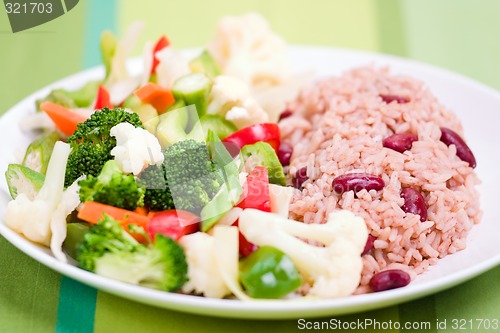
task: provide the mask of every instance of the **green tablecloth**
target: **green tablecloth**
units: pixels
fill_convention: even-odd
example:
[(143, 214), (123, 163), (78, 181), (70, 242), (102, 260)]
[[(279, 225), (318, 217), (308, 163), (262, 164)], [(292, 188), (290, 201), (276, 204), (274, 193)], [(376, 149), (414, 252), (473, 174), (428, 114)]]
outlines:
[[(177, 47), (201, 46), (210, 38), (214, 24), (221, 15), (242, 13), (251, 10), (260, 12), (267, 16), (275, 30), (291, 43), (328, 45), (363, 49), (396, 54), (436, 64), (468, 75), (494, 87), (500, 88), (500, 40), (497, 35), (499, 28), (500, 1), (450, 0), (431, 1), (401, 0), (358, 0), (354, 1), (314, 0), (305, 2), (300, 0), (247, 0), (241, 1), (219, 0), (205, 1), (185, 0), (181, 2), (154, 0), (144, 1), (82, 0), (74, 9), (58, 19), (28, 31), (11, 34), (4, 9), (0, 7), (0, 111), (5, 111), (17, 101), (39, 88), (58, 79), (99, 63), (98, 40), (101, 29), (111, 29), (120, 34), (133, 20), (141, 19), (148, 23), (143, 41), (167, 33)], [(301, 330), (297, 320), (279, 321), (248, 321), (212, 318), (179, 313), (138, 304), (88, 287), (56, 273), (29, 258), (0, 237), (0, 332), (126, 332), (285, 332)], [(500, 266), (472, 280), (447, 291), (415, 301), (375, 311), (340, 317), (336, 319), (351, 322), (365, 318), (402, 323), (430, 322), (429, 332), (453, 332), (452, 323), (455, 318), (467, 322), (463, 331), (492, 332), (500, 329), (477, 328), (478, 320), (500, 320)], [(447, 325), (438, 329), (436, 322), (446, 321)], [(393, 331), (413, 331), (408, 328)], [(471, 320), (475, 329), (468, 328)]]

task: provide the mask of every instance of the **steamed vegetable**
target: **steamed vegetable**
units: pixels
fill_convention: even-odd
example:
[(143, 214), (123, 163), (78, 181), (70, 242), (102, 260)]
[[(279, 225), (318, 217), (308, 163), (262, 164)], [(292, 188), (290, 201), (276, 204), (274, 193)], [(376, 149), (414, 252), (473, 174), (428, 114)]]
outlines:
[(72, 149), (68, 159), (68, 163), (66, 171), (65, 186), (69, 185), (82, 175), (88, 175), (97, 176), (100, 172), (106, 161), (112, 159), (111, 151), (116, 145), (116, 139), (110, 135), (111, 128), (122, 122), (127, 122), (136, 127), (142, 127), (142, 123), (137, 115), (118, 108), (112, 110), (106, 108), (94, 113), (89, 119), (82, 123), (78, 124), (77, 130), (67, 140)]
[(155, 74), (157, 66), (159, 65), (159, 61), (156, 56), (158, 52), (164, 49), (170, 45), (170, 41), (168, 40), (166, 36), (161, 36), (155, 44), (153, 48), (153, 52), (152, 57), (153, 57), (152, 61), (151, 74)]
[(213, 85), (209, 97), (209, 104), (207, 110), (207, 114), (217, 114), (223, 116), (228, 120), (232, 121), (239, 129), (251, 125), (268, 122), (269, 119), (267, 114), (260, 106), (256, 100), (252, 98), (251, 93), (247, 85), (242, 81), (230, 76), (220, 75), (213, 80)]
[(240, 261), (239, 267), (240, 273), (240, 280), (246, 292), (250, 297), (271, 299), (283, 297), (299, 288), (302, 281), (299, 273), (290, 258), (283, 252), (271, 246), (263, 246), (244, 259)]
[(124, 282), (167, 291), (178, 291), (187, 280), (187, 263), (183, 249), (173, 239), (158, 234), (153, 245), (141, 245), (122, 228), (119, 223), (106, 215), (98, 224), (94, 226), (85, 234), (77, 256), (80, 267), (100, 275)]
[(269, 177), (269, 183), (286, 186), (286, 178), (283, 172), (282, 166), (273, 148), (267, 142), (258, 142), (250, 145), (246, 145), (242, 148), (241, 153), (247, 171), (250, 172), (257, 166), (262, 166), (267, 169)]
[(77, 255), (78, 247), (83, 241), (84, 234), (88, 232), (90, 227), (89, 223), (79, 222), (77, 223), (68, 223), (66, 227), (66, 237), (63, 243), (63, 249), (71, 258), (76, 259)]
[(83, 122), (88, 118), (81, 114), (72, 111), (64, 107), (49, 101), (47, 101), (40, 104), (41, 110), (45, 112), (49, 116), (56, 126), (64, 135), (69, 136), (73, 134), (76, 130), (79, 123)]
[(206, 233), (198, 232), (193, 234), (187, 235), (181, 238), (179, 242), (184, 249), (188, 265), (188, 282), (183, 286), (182, 291), (188, 293), (202, 294), (206, 297), (217, 298), (221, 298), (232, 293), (223, 278), (217, 264), (217, 260), (215, 252), (215, 245), (214, 237)]
[(150, 238), (153, 240), (156, 234), (161, 234), (167, 237), (173, 238), (174, 240), (178, 240), (187, 234), (191, 234), (199, 230), (199, 217), (189, 212), (181, 210), (165, 210), (167, 211), (156, 212), (151, 215), (146, 226), (146, 230)]
[(234, 76), (251, 85), (264, 84), (271, 85), (283, 82), (289, 77), (289, 60), (287, 56), (286, 43), (282, 38), (272, 31), (267, 21), (260, 15), (253, 13), (239, 16), (227, 16), (220, 20), (216, 28), (215, 38), (210, 44), (208, 49), (222, 69), (224, 74)]
[(44, 175), (29, 168), (25, 166), (18, 164), (9, 164), (5, 174), (6, 179), (10, 194), (13, 199), (16, 199), (17, 195), (22, 193), (26, 195), (28, 199), (33, 200), (36, 196), (38, 192), (44, 184), (45, 177)]
[(222, 142), (227, 142), (235, 144), (237, 147), (242, 148), (247, 145), (253, 144), (259, 142), (267, 142), (276, 152), (279, 148), (280, 142), (280, 130), (278, 125), (274, 123), (264, 123), (243, 128), (225, 138)]
[(105, 31), (101, 34), (100, 47), (101, 55), (102, 59), (105, 69), (106, 74), (105, 76), (107, 79), (110, 74), (111, 70), (112, 60), (115, 54), (118, 45), (118, 41), (114, 35), (111, 31)]
[[(194, 105), (196, 108), (198, 119), (206, 113), (208, 102), (208, 98), (211, 88), (211, 80), (203, 73), (194, 73), (181, 77), (174, 82), (172, 90), (176, 100), (183, 100), (186, 105)], [(195, 118), (194, 122), (198, 120)]]
[(237, 131), (237, 127), (230, 121), (219, 115), (215, 115), (205, 114), (200, 119), (200, 123), (206, 138), (209, 131), (213, 131), (220, 139), (223, 139), (229, 135)]
[(126, 175), (121, 169), (119, 163), (114, 160), (110, 160), (105, 163), (102, 170), (97, 177), (90, 175), (85, 179), (78, 182), (80, 187), (79, 192), (80, 198), (82, 202), (95, 201), (102, 203), (129, 210), (133, 210), (140, 206), (144, 206), (144, 198), (145, 188), (138, 185), (133, 175)]
[(223, 182), (218, 192), (208, 204), (202, 209), (200, 214), (202, 223), (201, 230), (205, 232), (211, 229), (219, 219), (227, 213), (239, 200), (242, 193), (242, 189), (239, 177), (239, 167), (233, 159), (224, 145), (213, 131), (209, 131), (207, 139), (208, 146), (215, 170)]
[(198, 115), (194, 105), (185, 106), (184, 100), (180, 100), (175, 103), (176, 108), (169, 111), (159, 116), (159, 122), (155, 130), (156, 135), (162, 147), (167, 147), (177, 142), (188, 139), (192, 139), (201, 142), (206, 141), (210, 130), (216, 133), (220, 138), (224, 138), (236, 131), (236, 127), (229, 121), (218, 115), (204, 115), (190, 128), (189, 120), (198, 120)]
[(145, 202), (147, 206), (154, 210), (160, 211), (174, 208), (188, 211), (198, 214), (200, 211), (210, 200), (220, 188), (220, 181), (212, 170), (212, 164), (207, 147), (204, 143), (197, 142), (193, 140), (185, 140), (176, 143), (165, 150), (164, 153), (165, 158), (162, 166), (151, 166), (145, 169), (140, 175), (141, 183), (146, 187)]
[[(136, 225), (141, 227), (145, 227), (149, 221), (148, 217), (136, 212), (101, 203), (88, 201), (84, 203), (78, 212), (77, 217), (81, 220), (93, 224), (97, 224), (102, 219), (105, 214), (117, 221), (126, 229), (127, 229), (129, 225)], [(140, 237), (138, 238), (142, 239), (144, 238)]]
[(34, 140), (28, 147), (24, 156), (22, 164), (27, 167), (44, 175), (45, 175), (52, 152), (55, 144), (60, 138), (58, 132), (52, 131), (54, 132), (47, 132), (43, 134)]
[(205, 73), (208, 77), (212, 79), (222, 74), (219, 67), (213, 58), (207, 50), (204, 50), (200, 55), (190, 61), (189, 64), (190, 68), (193, 73)]
[[(7, 225), (13, 230), (23, 235), (30, 240), (46, 245), (50, 245), (52, 235), (51, 225), (63, 223), (65, 225), (66, 221), (66, 217), (79, 203), (79, 201), (75, 202), (72, 198), (64, 198), (64, 177), (67, 159), (70, 152), (70, 146), (62, 142), (57, 142), (51, 157), (44, 183), (35, 197), (31, 200), (25, 193), (18, 194), (15, 200), (9, 202), (6, 212), (5, 220)], [(67, 188), (70, 195), (74, 188)], [(36, 216), (37, 223), (31, 223)]]
[(110, 99), (110, 95), (107, 89), (104, 87), (100, 85), (98, 89), (95, 105), (94, 103), (94, 109), (101, 109), (105, 107), (112, 108), (113, 108), (113, 104), (112, 104)]
[(170, 90), (164, 88), (157, 84), (152, 83), (148, 83), (141, 87), (133, 93), (144, 103), (151, 104), (160, 114), (166, 111), (167, 108), (175, 102), (174, 96)]
[[(240, 230), (249, 241), (261, 246), (273, 246), (288, 255), (304, 278), (311, 286), (308, 295), (324, 298), (332, 298), (346, 296), (352, 294), (359, 284), (363, 264), (361, 256), (368, 236), (368, 232), (364, 220), (349, 211), (342, 211), (331, 213), (325, 224), (307, 224), (287, 219), (275, 214), (263, 212), (255, 209), (245, 209), (239, 217), (239, 224)], [(325, 246), (311, 245), (305, 241), (321, 243)]]
[(49, 101), (58, 104), (67, 108), (82, 108), (89, 107), (96, 96), (96, 92), (101, 81), (90, 81), (78, 89), (73, 91), (62, 89), (55, 89), (51, 91), (49, 95), (42, 99), (36, 101), (37, 110), (40, 110), (40, 104), (46, 101)]
[[(266, 212), (271, 212), (271, 205), (268, 176), (268, 172), (266, 168), (257, 165), (248, 176), (243, 186), (243, 194), (241, 200), (238, 204), (238, 207), (245, 209), (257, 209)], [(239, 252), (241, 256), (246, 257), (258, 249), (257, 245), (247, 240), (245, 236), (240, 231), (239, 236)], [(238, 220), (233, 225), (238, 226)]]
[(116, 139), (116, 145), (110, 152), (122, 170), (126, 173), (132, 173), (137, 176), (146, 166), (153, 165), (158, 165), (162, 163), (164, 159), (158, 139), (144, 128), (138, 127), (126, 122), (118, 124), (111, 128), (110, 135)]

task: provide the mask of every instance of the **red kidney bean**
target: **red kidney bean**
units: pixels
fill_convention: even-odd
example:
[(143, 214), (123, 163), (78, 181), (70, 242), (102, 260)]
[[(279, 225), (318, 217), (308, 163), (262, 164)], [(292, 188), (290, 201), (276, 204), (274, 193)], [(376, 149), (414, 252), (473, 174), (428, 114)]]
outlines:
[(290, 117), (293, 113), (291, 110), (285, 109), (287, 110), (285, 110), (280, 114), (278, 122), (286, 118)]
[(420, 216), (420, 221), (424, 223), (427, 219), (427, 207), (424, 198), (421, 193), (413, 188), (408, 187), (402, 190), (400, 195), (404, 199), (404, 203), (402, 207), (402, 210), (407, 213), (415, 214)]
[(363, 249), (362, 255), (364, 255), (368, 253), (372, 250), (374, 246), (374, 242), (377, 238), (369, 234), (367, 240), (365, 244), (364, 251)]
[(462, 160), (468, 163), (470, 167), (475, 168), (476, 166), (476, 160), (471, 150), (460, 136), (455, 132), (450, 129), (442, 127), (441, 130), (441, 136), (440, 140), (448, 146), (452, 144), (456, 145), (457, 152), (457, 156)]
[(370, 287), (372, 291), (377, 292), (403, 287), (409, 284), (411, 281), (409, 274), (404, 271), (395, 269), (391, 270), (382, 271), (374, 275), (371, 279), (369, 283)]
[(295, 188), (300, 189), (301, 189), (304, 182), (308, 180), (307, 173), (307, 167), (303, 167), (297, 171), (294, 178), (293, 179), (293, 184)]
[(399, 104), (404, 104), (410, 102), (410, 100), (408, 97), (404, 96), (393, 95), (387, 94), (381, 94), (379, 95), (385, 103), (390, 103), (394, 101)]
[(418, 140), (418, 137), (412, 134), (408, 133), (398, 133), (392, 135), (388, 137), (383, 140), (383, 146), (385, 147), (402, 153), (407, 150), (411, 149), (413, 142)]
[(289, 143), (285, 142), (281, 142), (277, 154), (282, 166), (286, 166), (289, 165), (291, 156), (293, 152), (293, 148)]
[(332, 184), (334, 191), (340, 194), (344, 193), (344, 192), (353, 190), (357, 192), (365, 188), (368, 191), (373, 189), (377, 191), (382, 189), (385, 185), (383, 179), (374, 175), (363, 173), (351, 173), (349, 174), (345, 174), (337, 177), (333, 180)]

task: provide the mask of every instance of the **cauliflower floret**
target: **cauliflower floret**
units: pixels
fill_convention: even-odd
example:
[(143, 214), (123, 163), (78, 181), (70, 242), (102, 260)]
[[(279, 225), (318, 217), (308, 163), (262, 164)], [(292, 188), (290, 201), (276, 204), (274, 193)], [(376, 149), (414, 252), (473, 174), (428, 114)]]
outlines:
[(215, 244), (213, 236), (200, 232), (196, 233), (184, 236), (179, 241), (180, 245), (184, 248), (188, 265), (188, 281), (182, 288), (183, 292), (189, 293), (194, 292), (198, 294), (202, 294), (207, 297), (216, 298), (221, 298), (232, 293), (227, 286), (217, 264), (217, 259), (215, 255)]
[(256, 100), (251, 97), (251, 94), (246, 84), (242, 81), (233, 77), (222, 75), (215, 78), (209, 98), (209, 103), (207, 113), (212, 114), (218, 114), (226, 117), (226, 119), (231, 121), (239, 128), (241, 128), (255, 124), (269, 121), (268, 115), (260, 106)]
[(230, 109), (226, 114), (225, 118), (231, 121), (239, 128), (243, 128), (251, 125), (268, 122), (269, 120), (268, 114), (260, 107), (257, 101), (252, 98), (248, 98), (243, 102), (242, 106), (236, 106)]
[(66, 263), (67, 261), (66, 255), (63, 253), (62, 248), (63, 243), (67, 235), (67, 223), (66, 219), (69, 214), (77, 208), (80, 203), (79, 188), (78, 182), (86, 177), (84, 175), (78, 179), (63, 192), (60, 204), (58, 205), (56, 209), (52, 214), (50, 225), (50, 228), (52, 236), (50, 242), (50, 248), (55, 258)]
[[(245, 209), (239, 217), (239, 224), (240, 230), (247, 240), (260, 246), (268, 245), (278, 248), (289, 256), (305, 279), (313, 285), (307, 294), (320, 298), (331, 298), (347, 296), (353, 293), (359, 284), (363, 265), (361, 255), (368, 236), (368, 232), (363, 219), (348, 211), (339, 211), (330, 214), (326, 224), (307, 224), (287, 219), (275, 214), (263, 212), (253, 209)], [(325, 246), (323, 247), (311, 245), (296, 237), (321, 243)]]
[(156, 68), (157, 82), (160, 86), (170, 89), (175, 81), (179, 78), (190, 73), (189, 63), (188, 60), (183, 57), (181, 53), (175, 50), (170, 46), (169, 46), (158, 52), (154, 56), (160, 61)]
[[(49, 246), (54, 233), (57, 238), (54, 246), (62, 242), (60, 239), (64, 240), (65, 236), (60, 234), (60, 230), (55, 227), (62, 224), (66, 225), (66, 216), (78, 206), (80, 200), (73, 200), (73, 193), (76, 192), (77, 185), (72, 185), (64, 192), (64, 183), (66, 164), (71, 149), (69, 145), (63, 142), (58, 141), (55, 146), (48, 166), (45, 180), (42, 187), (34, 199), (30, 200), (24, 193), (19, 194), (15, 200), (9, 202), (7, 208), (5, 220), (8, 227), (17, 232), (23, 235), (30, 240), (44, 245)], [(54, 253), (57, 258), (61, 258), (56, 249)]]
[(145, 164), (152, 165), (157, 165), (162, 163), (164, 159), (164, 156), (157, 138), (153, 134), (142, 128), (137, 128), (126, 122), (113, 126), (110, 131), (111, 136), (115, 137), (117, 142), (116, 146), (111, 150), (111, 154), (120, 165), (122, 170), (126, 173), (132, 173), (137, 176), (142, 171)]
[(280, 114), (285, 109), (288, 102), (294, 100), (303, 85), (312, 79), (313, 73), (294, 74), (291, 70), (291, 63), (288, 57), (286, 44), (282, 38), (271, 31), (269, 24), (261, 15), (250, 13), (245, 15), (224, 17), (219, 21), (214, 38), (208, 47), (209, 51), (221, 67), (223, 74), (239, 78), (250, 87), (253, 97), (268, 115), (269, 121), (277, 122)]
[(254, 13), (250, 13), (240, 16), (228, 16), (221, 19), (217, 25), (214, 40), (208, 45), (208, 50), (214, 57), (222, 69), (224, 74), (234, 76), (239, 78), (248, 84), (253, 85), (264, 83), (277, 84), (284, 82), (289, 75), (290, 63), (287, 54), (286, 44), (284, 40), (272, 31), (268, 23), (261, 15)]

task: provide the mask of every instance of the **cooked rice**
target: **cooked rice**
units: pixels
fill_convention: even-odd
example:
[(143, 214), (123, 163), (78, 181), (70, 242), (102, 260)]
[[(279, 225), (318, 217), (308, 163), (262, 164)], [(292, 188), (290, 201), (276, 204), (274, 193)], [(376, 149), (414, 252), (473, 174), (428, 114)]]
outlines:
[[(308, 223), (324, 223), (328, 214), (337, 209), (348, 209), (365, 219), (369, 232), (377, 238), (371, 253), (363, 256), (364, 265), (360, 286), (356, 293), (367, 292), (370, 278), (379, 271), (389, 269), (404, 269), (413, 277), (423, 272), (440, 258), (466, 248), (466, 235), (474, 224), (479, 223), (481, 215), (478, 196), (475, 186), (478, 182), (474, 170), (456, 156), (455, 145), (447, 146), (440, 141), (440, 127), (447, 127), (463, 136), (462, 126), (456, 116), (439, 103), (422, 82), (405, 76), (389, 74), (388, 68), (363, 67), (348, 72), (341, 76), (325, 79), (304, 90), (289, 108), (295, 113), (280, 123), (284, 141), (290, 142), (294, 148), (288, 174), (291, 179), (297, 170), (307, 165), (307, 180), (302, 191), (296, 191), (290, 209), (291, 218)], [(359, 191), (355, 197), (353, 190), (339, 195), (332, 191), (332, 180), (337, 176), (352, 172), (362, 172), (377, 175), (385, 181), (386, 186), (380, 191)], [(428, 206), (428, 220), (422, 223), (418, 215), (406, 214), (401, 207), (405, 201), (400, 197), (401, 188), (410, 186), (418, 190), (423, 194)], [(419, 140), (413, 143), (411, 150), (401, 153), (382, 147), (382, 140), (393, 133), (409, 132), (418, 136)], [(409, 97), (411, 102), (404, 104), (383, 102), (379, 94), (387, 94)]]

